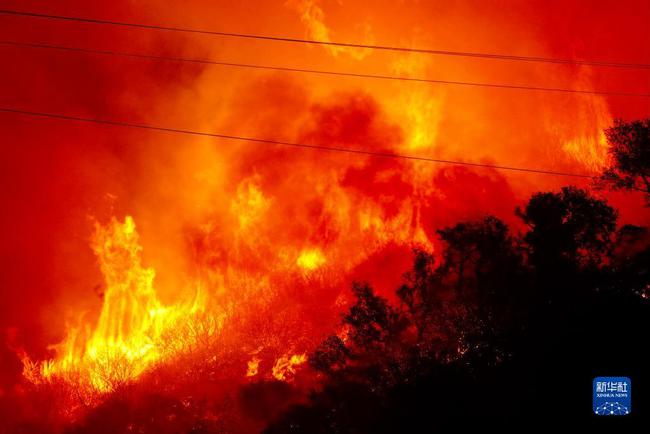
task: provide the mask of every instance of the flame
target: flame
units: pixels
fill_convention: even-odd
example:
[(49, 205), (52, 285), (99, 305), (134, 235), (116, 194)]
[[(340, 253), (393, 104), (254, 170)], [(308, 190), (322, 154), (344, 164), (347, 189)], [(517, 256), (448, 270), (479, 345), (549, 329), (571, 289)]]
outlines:
[(315, 248), (311, 249), (304, 249), (300, 254), (296, 261), (297, 265), (304, 270), (308, 271), (312, 271), (324, 265), (326, 261), (325, 257), (320, 249)]
[[(439, 130), (438, 126), (442, 117), (442, 112), (444, 100), (442, 92), (438, 89), (434, 90), (417, 84), (413, 86), (407, 86), (400, 96), (400, 103), (396, 105), (403, 114), (406, 134), (404, 145), (407, 151), (421, 151), (433, 148), (437, 140)], [(424, 57), (411, 54), (397, 59), (393, 62), (392, 68), (395, 74), (402, 77), (422, 77), (426, 75), (428, 63)]]
[[(588, 97), (585, 103), (585, 110), (581, 111), (574, 116), (575, 120), (570, 131), (566, 133), (569, 136), (562, 145), (562, 149), (576, 162), (590, 170), (597, 172), (603, 169), (608, 164), (608, 144), (604, 131), (612, 125), (612, 116), (605, 102), (602, 98), (592, 97)], [(583, 84), (584, 87), (589, 88), (588, 84)]]
[(231, 207), (231, 211), (239, 221), (239, 225), (241, 229), (245, 230), (255, 223), (259, 221), (264, 217), (264, 213), (269, 209), (270, 204), (270, 200), (265, 197), (259, 186), (259, 176), (253, 176), (242, 181), (238, 186), (236, 194), (232, 201)]
[(272, 369), (272, 374), (274, 378), (280, 381), (286, 381), (295, 375), (297, 367), (306, 362), (307, 360), (307, 354), (295, 354), (290, 356), (285, 355), (277, 359)]
[(248, 377), (252, 377), (257, 375), (259, 370), (259, 364), (261, 360), (257, 357), (253, 357), (250, 361), (247, 362), (247, 369), (246, 376)]
[[(99, 391), (109, 391), (136, 378), (164, 356), (164, 351), (170, 352), (166, 334), (179, 326), (180, 322), (188, 323), (201, 309), (203, 299), (199, 290), (193, 303), (165, 306), (159, 301), (153, 286), (155, 271), (142, 265), (141, 258), (142, 248), (139, 243), (139, 236), (132, 217), (127, 216), (122, 223), (113, 218), (107, 226), (96, 224), (95, 233), (92, 240), (92, 248), (97, 257), (106, 287), (102, 308), (97, 325), (90, 334), (87, 323), (83, 331), (80, 327), (70, 328), (65, 340), (55, 347), (58, 353), (56, 358), (42, 363), (41, 370), (42, 379), (52, 379), (58, 377), (88, 385)], [(31, 378), (35, 379), (35, 373), (30, 373)], [(218, 326), (209, 332), (215, 333)]]
[[(325, 23), (325, 15), (321, 7), (318, 6), (314, 0), (289, 0), (286, 4), (299, 13), (302, 22), (306, 25), (309, 37), (317, 41), (327, 42), (331, 42), (329, 27)], [(370, 49), (344, 47), (338, 46), (326, 45), (325, 48), (331, 55), (336, 57), (340, 54), (346, 54), (357, 60), (362, 60), (371, 53)], [(361, 44), (372, 44), (373, 40), (371, 30), (368, 24), (363, 25), (364, 38)]]

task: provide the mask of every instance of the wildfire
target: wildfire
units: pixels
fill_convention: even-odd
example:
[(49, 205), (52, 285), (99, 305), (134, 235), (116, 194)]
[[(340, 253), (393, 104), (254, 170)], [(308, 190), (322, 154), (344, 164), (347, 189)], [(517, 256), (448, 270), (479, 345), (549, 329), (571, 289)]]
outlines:
[[(393, 260), (407, 258), (413, 245), (433, 252), (438, 227), (489, 212), (507, 218), (529, 192), (555, 187), (563, 179), (502, 171), (434, 164), (405, 158), (381, 158), (255, 143), (240, 143), (179, 135), (154, 136), (162, 142), (137, 143), (125, 133), (116, 149), (106, 148), (103, 130), (92, 130), (98, 141), (90, 148), (103, 158), (87, 158), (85, 142), (72, 143), (68, 153), (60, 153), (81, 169), (52, 191), (63, 196), (71, 187), (89, 204), (97, 192), (120, 191), (111, 201), (136, 215), (148, 216), (137, 222), (149, 233), (146, 261), (133, 217), (96, 224), (90, 243), (104, 279), (102, 304), (95, 317), (82, 316), (65, 330), (65, 340), (54, 346), (55, 358), (37, 363), (22, 354), (25, 377), (35, 383), (60, 381), (101, 395), (142, 377), (159, 367), (216, 342), (232, 357), (234, 368), (221, 375), (243, 382), (264, 377), (290, 382), (309, 354), (339, 320), (349, 294), (349, 281), (359, 277), (380, 283), (404, 272), (406, 265)], [(183, 75), (177, 90), (166, 82), (176, 72), (145, 77), (156, 85), (112, 92), (121, 96), (149, 89), (154, 95), (142, 94), (143, 105), (165, 109), (147, 111), (147, 123), (299, 143), (426, 158), (578, 172), (600, 169), (608, 148), (602, 132), (612, 121), (606, 98), (601, 95), (562, 95), (421, 83), (318, 75), (256, 72), (206, 66), (200, 73)], [(547, 86), (542, 78), (557, 78), (557, 87), (591, 89), (588, 75), (576, 80), (569, 68), (550, 70), (548, 65), (489, 62), (328, 45), (309, 44), (311, 56), (302, 56), (303, 48), (240, 44), (233, 50), (262, 64), (458, 81)], [(286, 3), (293, 15), (288, 14), (267, 32), (280, 35), (302, 23), (307, 38), (325, 42), (350, 40), (399, 46), (439, 47), (478, 43), (465, 40), (454, 30), (446, 38), (441, 18), (435, 34), (401, 31), (409, 25), (395, 25), (392, 14), (378, 13), (372, 26), (362, 22), (346, 35), (341, 19), (359, 14), (326, 14), (319, 1), (291, 0)], [(485, 45), (475, 49), (491, 53), (503, 40), (491, 27), (479, 26), (471, 18), (467, 28), (482, 29)], [(100, 76), (82, 86), (64, 89), (95, 96)], [(513, 52), (537, 52), (537, 38), (523, 39)], [(418, 21), (428, 30), (430, 16), (401, 6)], [(64, 243), (80, 222), (71, 218), (70, 227), (57, 228)], [(69, 265), (74, 282), (84, 281), (85, 274)], [(66, 287), (68, 280), (51, 278), (54, 291)], [(79, 294), (71, 291), (59, 294), (63, 304)], [(106, 118), (129, 119), (135, 114), (115, 112)], [(187, 45), (211, 52), (198, 40)], [(210, 346), (209, 360), (223, 357)], [(184, 295), (166, 302), (172, 290)], [(484, 20), (473, 8), (466, 15)], [(96, 73), (106, 66), (95, 65), (87, 70)], [(42, 156), (40, 142), (30, 148)], [(110, 167), (98, 169), (95, 159)], [(118, 172), (120, 176), (89, 176)], [(467, 23), (452, 21), (454, 29)]]
[(312, 271), (320, 267), (325, 264), (326, 260), (322, 252), (318, 249), (304, 249), (300, 254), (295, 263), (303, 270)]
[(114, 218), (107, 226), (97, 225), (92, 241), (92, 248), (98, 259), (106, 286), (102, 308), (96, 328), (91, 333), (88, 323), (84, 327), (71, 328), (65, 341), (55, 347), (57, 358), (42, 363), (40, 373), (43, 381), (59, 378), (72, 382), (86, 384), (99, 391), (111, 391), (118, 385), (135, 379), (156, 362), (176, 351), (167, 338), (167, 333), (182, 321), (186, 323), (201, 309), (199, 296), (193, 302), (165, 307), (158, 299), (153, 286), (155, 270), (142, 266), (141, 259), (142, 248), (139, 243), (139, 237), (132, 217), (127, 216), (122, 224)]
[(307, 354), (295, 354), (290, 356), (286, 355), (279, 358), (276, 362), (272, 369), (272, 374), (274, 378), (280, 381), (285, 381), (292, 377), (296, 372), (297, 367), (307, 361)]
[(247, 371), (246, 376), (248, 377), (252, 377), (257, 375), (258, 374), (260, 359), (256, 357), (253, 357), (247, 364)]

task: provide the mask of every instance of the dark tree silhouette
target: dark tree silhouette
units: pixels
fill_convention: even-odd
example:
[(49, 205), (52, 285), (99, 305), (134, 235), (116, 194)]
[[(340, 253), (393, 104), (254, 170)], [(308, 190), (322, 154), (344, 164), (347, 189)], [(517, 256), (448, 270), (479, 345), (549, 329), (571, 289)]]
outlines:
[(646, 194), (647, 202), (650, 206), (650, 119), (627, 122), (616, 120), (614, 126), (605, 132), (610, 148), (611, 166), (605, 170), (600, 178), (601, 182), (616, 189), (624, 189), (640, 191)]
[(511, 345), (515, 343), (523, 330), (522, 325), (528, 311), (528, 295), (525, 290), (529, 286), (528, 271), (524, 265), (524, 258), (519, 244), (510, 234), (507, 226), (501, 221), (493, 217), (489, 216), (480, 221), (459, 223), (453, 227), (440, 230), (439, 234), (445, 245), (442, 263), (437, 271), (448, 285), (456, 290), (457, 301), (463, 307), (462, 324), (456, 324), (456, 330), (461, 330), (464, 336), (462, 344), (473, 349), (470, 355), (486, 357), (492, 362), (508, 357), (512, 350)]
[[(607, 203), (578, 188), (566, 187), (559, 192), (536, 193), (518, 214), (529, 227), (520, 237), (512, 235), (505, 224), (492, 216), (478, 221), (461, 222), (438, 232), (443, 245), (439, 262), (429, 253), (416, 249), (412, 269), (404, 275), (404, 283), (395, 291), (401, 306), (394, 306), (376, 296), (368, 284), (353, 286), (356, 302), (342, 320), (349, 330), (348, 340), (333, 336), (325, 340), (310, 358), (311, 365), (325, 375), (321, 389), (313, 392), (307, 404), (294, 406), (268, 427), (265, 433), (365, 433), (426, 432), (451, 424), (456, 428), (468, 427), (472, 416), (487, 424), (535, 420), (551, 423), (569, 419), (589, 421), (589, 392), (594, 376), (618, 372), (643, 385), (650, 360), (639, 342), (640, 330), (650, 329), (650, 307), (645, 289), (650, 288), (650, 238), (644, 228), (627, 226), (616, 231), (617, 213)], [(631, 425), (642, 415), (637, 414), (621, 423)], [(637, 393), (634, 401), (643, 405), (645, 395)], [(576, 401), (584, 406), (576, 410)]]
[[(437, 336), (448, 334), (449, 322), (446, 313), (445, 289), (434, 267), (434, 257), (429, 253), (419, 249), (414, 249), (414, 256), (413, 269), (404, 274), (404, 284), (397, 289), (396, 294), (402, 303), (403, 313), (416, 331), (418, 342), (433, 342)], [(432, 348), (422, 348), (423, 352), (433, 350)]]
[(383, 352), (400, 330), (401, 319), (398, 311), (387, 303), (384, 299), (376, 295), (368, 283), (354, 283), (352, 289), (357, 301), (344, 317), (343, 323), (351, 326), (350, 338), (354, 344), (367, 350), (373, 348)]
[[(403, 362), (404, 336), (409, 326), (408, 320), (397, 308), (392, 306), (384, 299), (376, 295), (368, 283), (354, 283), (352, 289), (356, 299), (355, 303), (343, 317), (342, 322), (348, 331), (345, 344), (339, 336), (331, 336), (324, 341), (310, 357), (310, 365), (320, 371), (330, 375), (337, 375), (344, 379), (368, 383), (377, 388), (388, 387), (403, 378)], [(390, 353), (391, 359), (385, 356)]]
[(339, 337), (334, 335), (327, 338), (321, 343), (310, 358), (309, 362), (312, 367), (318, 371), (324, 372), (330, 376), (344, 368), (351, 354), (343, 341)]
[(573, 187), (563, 187), (559, 193), (547, 192), (534, 194), (523, 210), (517, 208), (517, 215), (531, 228), (524, 238), (530, 249), (531, 262), (543, 273), (558, 271), (568, 272), (567, 268), (597, 266), (605, 259), (612, 245), (612, 237), (616, 228), (617, 212), (604, 201), (590, 195), (587, 191)]
[(650, 262), (650, 232), (647, 228), (631, 225), (624, 225), (617, 233), (610, 270), (609, 269), (610, 281), (607, 289), (617, 294), (626, 295), (633, 295), (646, 300), (650, 299), (650, 271), (647, 266)]

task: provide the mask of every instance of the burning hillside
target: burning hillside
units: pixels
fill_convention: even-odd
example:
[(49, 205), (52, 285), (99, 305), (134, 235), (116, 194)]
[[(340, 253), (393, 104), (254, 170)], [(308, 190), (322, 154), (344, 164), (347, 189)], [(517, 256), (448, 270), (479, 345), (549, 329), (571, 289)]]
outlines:
[[(0, 105), (13, 108), (2, 113), (5, 197), (1, 325), (4, 335), (0, 408), (10, 430), (51, 432), (89, 432), (100, 429), (130, 432), (253, 432), (309, 425), (291, 410), (307, 404), (311, 416), (328, 407), (341, 386), (346, 400), (359, 390), (345, 387), (373, 379), (372, 391), (390, 396), (399, 384), (424, 384), (413, 366), (493, 365), (513, 360), (520, 347), (500, 345), (522, 330), (493, 322), (497, 316), (534, 330), (527, 303), (509, 305), (513, 293), (501, 294), (492, 287), (538, 288), (549, 283), (538, 276), (561, 274), (539, 261), (539, 239), (550, 239), (535, 208), (558, 210), (557, 228), (594, 210), (602, 210), (600, 225), (576, 223), (566, 231), (581, 229), (550, 262), (576, 257), (561, 273), (614, 267), (596, 278), (581, 276), (565, 282), (620, 281), (643, 272), (625, 268), (621, 251), (635, 259), (644, 236), (615, 232), (615, 226), (648, 224), (648, 210), (636, 194), (593, 190), (592, 180), (613, 163), (607, 131), (618, 117), (641, 118), (648, 113), (650, 98), (612, 96), (616, 91), (642, 93), (647, 71), (585, 64), (421, 53), (411, 48), (444, 47), (455, 53), (502, 53), (546, 59), (650, 57), (647, 47), (618, 49), (634, 32), (620, 27), (617, 39), (584, 46), (563, 28), (548, 28), (559, 13), (545, 4), (517, 5), (508, 15), (490, 2), (450, 5), (380, 2), (370, 11), (363, 1), (343, 4), (302, 0), (235, 5), (194, 3), (186, 7), (98, 6), (75, 1), (58, 9), (31, 2), (5, 6), (44, 15), (1, 14), (0, 38), (33, 45), (2, 45), (3, 53), (13, 59), (0, 72), (7, 87)], [(640, 12), (616, 13), (644, 24), (650, 9), (638, 4)], [(578, 1), (569, 16), (582, 16), (592, 5)], [(596, 35), (591, 25), (577, 23), (584, 34)], [(269, 40), (258, 35), (304, 35)], [(436, 297), (423, 295), (422, 287), (435, 288)], [(217, 29), (223, 34), (178, 29)], [(518, 330), (505, 338), (500, 333), (508, 327)], [(347, 71), (346, 77), (321, 71)], [(541, 28), (529, 26), (533, 16)]]

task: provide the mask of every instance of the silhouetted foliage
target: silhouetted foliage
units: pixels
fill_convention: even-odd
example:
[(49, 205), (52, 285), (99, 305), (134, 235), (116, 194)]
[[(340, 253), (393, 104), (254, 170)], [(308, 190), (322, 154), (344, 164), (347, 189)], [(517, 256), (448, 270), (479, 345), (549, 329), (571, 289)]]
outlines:
[[(404, 282), (396, 291), (400, 306), (393, 306), (375, 294), (368, 284), (354, 284), (356, 302), (342, 320), (348, 330), (347, 339), (335, 335), (326, 339), (310, 358), (311, 365), (325, 375), (321, 389), (312, 393), (308, 404), (294, 406), (267, 428), (266, 433), (370, 433), (429, 432), (450, 422), (456, 428), (468, 427), (472, 421), (510, 423), (537, 418), (542, 410), (546, 422), (589, 418), (589, 403), (580, 398), (589, 395), (593, 378), (598, 375), (629, 375), (636, 382), (643, 382), (649, 359), (638, 340), (638, 330), (650, 330), (650, 308), (647, 291), (650, 286), (650, 238), (644, 228), (625, 226), (616, 231), (617, 212), (605, 202), (575, 187), (565, 187), (559, 192), (535, 193), (523, 209), (515, 211), (529, 229), (520, 236), (512, 235), (503, 222), (491, 216), (478, 221), (461, 222), (438, 232), (443, 246), (438, 262), (430, 253), (415, 249), (412, 269), (404, 275)], [(643, 403), (643, 397), (635, 394), (635, 402)], [(576, 399), (585, 405), (576, 410)]]
[(352, 327), (350, 337), (354, 344), (367, 350), (371, 348), (375, 348), (382, 351), (398, 333), (401, 321), (399, 312), (391, 306), (383, 299), (375, 294), (370, 286), (364, 283), (354, 283), (352, 290), (357, 300), (356, 304), (351, 307), (349, 311), (344, 317), (343, 322)]
[(605, 289), (620, 295), (640, 297), (644, 299), (650, 299), (650, 271), (649, 267), (650, 261), (650, 231), (644, 227), (626, 225), (619, 229), (614, 246), (611, 267), (608, 271), (611, 278), (609, 284)]
[(350, 352), (341, 339), (337, 336), (331, 336), (324, 340), (314, 352), (312, 356), (309, 360), (310, 364), (314, 369), (330, 374), (340, 370), (344, 367), (350, 355)]
[(475, 357), (487, 357), (490, 362), (502, 360), (510, 354), (509, 344), (517, 341), (517, 336), (523, 331), (521, 325), (527, 314), (527, 295), (524, 289), (529, 283), (522, 250), (510, 234), (506, 225), (495, 217), (487, 217), (480, 222), (464, 222), (438, 232), (445, 244), (443, 259), (438, 272), (444, 276), (443, 280), (457, 291), (457, 301), (465, 308), (460, 326), (456, 323), (456, 330), (461, 330), (464, 335), (464, 345), (473, 350), (469, 353)]
[(616, 120), (612, 128), (607, 129), (605, 133), (610, 146), (609, 151), (611, 159), (611, 166), (605, 170), (600, 179), (605, 184), (617, 189), (624, 189), (640, 191), (646, 193), (646, 198), (650, 205), (650, 119), (627, 122)]
[(586, 191), (572, 187), (563, 187), (559, 193), (535, 193), (523, 210), (518, 209), (516, 214), (531, 228), (524, 238), (530, 249), (531, 263), (543, 272), (564, 267), (585, 267), (599, 265), (609, 251), (616, 226), (617, 212), (604, 201), (591, 196)]

